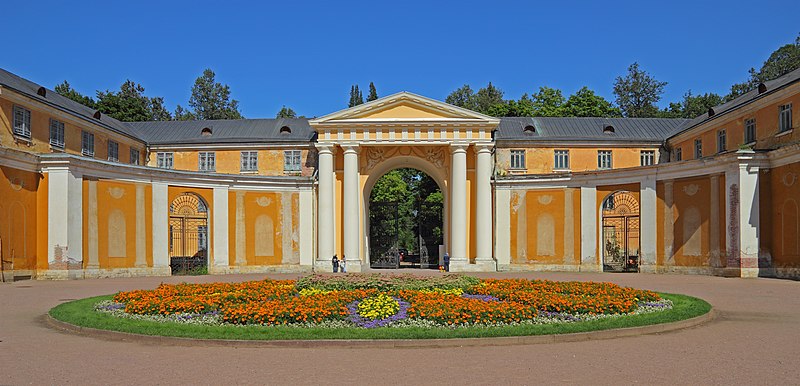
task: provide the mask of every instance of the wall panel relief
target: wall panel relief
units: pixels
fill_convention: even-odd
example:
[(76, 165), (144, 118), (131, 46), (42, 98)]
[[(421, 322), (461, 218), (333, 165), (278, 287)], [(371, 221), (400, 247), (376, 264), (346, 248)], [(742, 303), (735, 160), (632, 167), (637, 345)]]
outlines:
[(702, 256), (702, 237), (701, 230), (702, 222), (700, 213), (697, 207), (693, 206), (687, 208), (681, 217), (683, 217), (683, 256)]
[(264, 256), (269, 257), (274, 256), (274, 223), (272, 218), (267, 215), (263, 214), (257, 217), (255, 221), (255, 256)]
[(781, 212), (781, 252), (783, 256), (795, 256), (800, 255), (800, 213), (798, 213), (798, 206), (796, 201), (792, 199), (788, 199), (783, 204)]
[(546, 213), (538, 215), (537, 224), (537, 249), (536, 254), (540, 256), (555, 256), (555, 222), (552, 215)]
[(124, 213), (119, 209), (113, 209), (108, 216), (108, 257), (127, 257), (127, 244), (126, 221)]

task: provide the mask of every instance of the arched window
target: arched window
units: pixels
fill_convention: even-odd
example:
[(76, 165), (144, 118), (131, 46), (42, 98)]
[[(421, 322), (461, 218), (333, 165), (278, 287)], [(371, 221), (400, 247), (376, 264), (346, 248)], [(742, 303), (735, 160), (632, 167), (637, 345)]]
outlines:
[(284, 126), (280, 128), (280, 133), (283, 134), (290, 134), (292, 129), (287, 126)]
[(615, 133), (615, 127), (609, 124), (605, 124), (603, 128), (603, 133), (606, 134), (611, 134)]
[(535, 127), (532, 125), (526, 125), (524, 128), (524, 133), (535, 133)]
[(211, 136), (212, 134), (212, 129), (208, 127), (204, 127), (201, 131), (201, 135), (204, 136)]

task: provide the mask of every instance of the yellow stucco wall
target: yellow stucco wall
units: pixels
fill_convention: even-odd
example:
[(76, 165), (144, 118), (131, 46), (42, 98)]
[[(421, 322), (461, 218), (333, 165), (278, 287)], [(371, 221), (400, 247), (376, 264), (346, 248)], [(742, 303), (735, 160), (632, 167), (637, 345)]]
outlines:
[(772, 257), (773, 266), (777, 268), (800, 268), (800, 162), (771, 169), (767, 174), (768, 176), (761, 185), (762, 190), (760, 194), (767, 197), (761, 200), (762, 205), (760, 213), (761, 227), (762, 249), (767, 249)]
[[(641, 165), (640, 155), (642, 150), (655, 151), (655, 161), (658, 162), (658, 147), (645, 148), (637, 147), (633, 148), (617, 147), (573, 147), (567, 146), (554, 148), (550, 147), (527, 147), (522, 146), (515, 148), (497, 148), (495, 153), (498, 173), (502, 174), (541, 174), (559, 171), (554, 169), (555, 161), (555, 150), (568, 150), (570, 171), (574, 172), (598, 170), (598, 150), (612, 150), (612, 165), (613, 169), (636, 167)], [(525, 169), (511, 169), (511, 150), (525, 150)]]
[[(313, 150), (306, 148), (285, 148), (287, 149), (221, 150), (185, 150), (175, 151), (165, 150), (151, 151), (147, 165), (157, 167), (157, 152), (173, 152), (173, 166), (174, 170), (199, 171), (199, 152), (215, 152), (216, 173), (233, 174), (254, 174), (272, 176), (292, 175), (311, 176), (315, 170), (317, 153)], [(301, 171), (284, 171), (284, 150), (301, 150)], [(241, 171), (241, 151), (258, 151), (258, 173)]]
[[(38, 218), (38, 204), (37, 193), (40, 183), (40, 178), (39, 174), (6, 167), (0, 165), (0, 218), (0, 239), (2, 243), (0, 254), (4, 263), (3, 270), (35, 270), (37, 266), (38, 243), (42, 235), (37, 232)], [(43, 239), (46, 243), (46, 231)]]

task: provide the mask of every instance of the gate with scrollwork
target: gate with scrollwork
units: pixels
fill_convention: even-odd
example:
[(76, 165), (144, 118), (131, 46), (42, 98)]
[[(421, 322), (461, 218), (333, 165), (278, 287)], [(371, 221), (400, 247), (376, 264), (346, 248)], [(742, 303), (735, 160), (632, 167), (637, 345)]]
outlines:
[(194, 193), (183, 193), (174, 200), (170, 206), (169, 229), (169, 246), (170, 264), (173, 274), (182, 274), (197, 273), (208, 265), (208, 208), (204, 201)]
[(602, 207), (603, 270), (607, 272), (637, 272), (639, 265), (640, 240), (639, 235), (640, 223), (638, 202), (630, 192), (616, 192), (607, 197), (604, 201)]
[(370, 257), (370, 268), (399, 268), (400, 264), (399, 235), (400, 220), (399, 211), (399, 202), (394, 202), (383, 201), (379, 202), (372, 202), (369, 209), (370, 223), (370, 235), (369, 239)]

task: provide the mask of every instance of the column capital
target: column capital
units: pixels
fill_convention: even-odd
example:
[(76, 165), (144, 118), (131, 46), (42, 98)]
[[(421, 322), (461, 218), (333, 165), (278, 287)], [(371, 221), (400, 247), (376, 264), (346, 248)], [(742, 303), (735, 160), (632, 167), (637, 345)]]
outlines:
[(323, 154), (323, 153), (327, 154), (328, 153), (332, 154), (335, 150), (335, 145), (331, 143), (316, 143), (315, 146), (318, 152), (318, 153)]
[(450, 146), (450, 152), (451, 154), (462, 153), (466, 153), (468, 146), (469, 148), (469, 143), (451, 143)]
[(358, 154), (359, 153), (361, 149), (359, 143), (351, 142), (348, 142), (344, 143), (339, 144), (342, 148), (344, 153), (346, 154), (350, 153), (350, 154), (354, 153)]
[(478, 143), (474, 143), (474, 150), (476, 154), (485, 153), (490, 153), (492, 150), (494, 145), (490, 142), (476, 142)]

